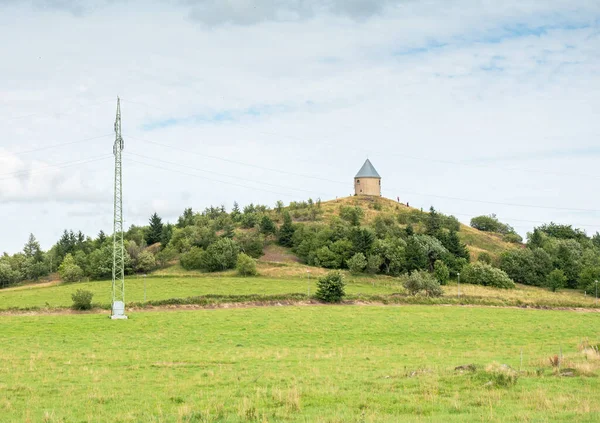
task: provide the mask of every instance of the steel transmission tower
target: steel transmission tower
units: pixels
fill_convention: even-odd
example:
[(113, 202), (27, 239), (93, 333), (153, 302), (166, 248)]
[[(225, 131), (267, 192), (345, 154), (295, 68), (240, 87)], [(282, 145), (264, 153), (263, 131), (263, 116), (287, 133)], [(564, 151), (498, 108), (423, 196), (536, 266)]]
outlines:
[(120, 100), (121, 99), (117, 98), (117, 105), (116, 118), (114, 126), (116, 136), (113, 151), (115, 158), (114, 193), (113, 254), (112, 295), (111, 319), (127, 319), (125, 312), (125, 293), (124, 270), (124, 256), (122, 198), (122, 151), (124, 147), (124, 143), (121, 134), (121, 123)]

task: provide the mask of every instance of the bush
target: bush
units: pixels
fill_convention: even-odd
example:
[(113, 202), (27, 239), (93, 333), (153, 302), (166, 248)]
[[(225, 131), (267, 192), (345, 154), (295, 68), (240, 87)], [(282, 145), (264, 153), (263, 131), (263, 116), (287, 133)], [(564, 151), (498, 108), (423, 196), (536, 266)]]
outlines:
[(343, 279), (343, 275), (338, 271), (333, 271), (318, 279), (316, 297), (323, 302), (332, 303), (340, 302), (345, 295), (345, 283)]
[(342, 206), (340, 209), (340, 217), (345, 220), (349, 222), (352, 226), (359, 226), (362, 219), (364, 215), (364, 212), (362, 208), (358, 206)]
[(523, 239), (519, 234), (515, 233), (508, 233), (503, 236), (503, 241), (511, 243), (515, 243), (518, 244), (522, 243)]
[(141, 252), (138, 256), (136, 266), (136, 271), (145, 273), (153, 270), (156, 266), (156, 261), (155, 257), (151, 252), (146, 250)]
[(80, 281), (84, 273), (82, 269), (76, 264), (74, 259), (71, 254), (67, 254), (58, 269), (61, 279), (66, 282), (73, 282)]
[(416, 295), (422, 292), (427, 296), (432, 297), (439, 297), (443, 295), (443, 292), (440, 285), (434, 277), (434, 276), (425, 271), (415, 271), (404, 281), (403, 285), (410, 295)]
[(366, 271), (371, 274), (374, 274), (378, 272), (383, 262), (383, 260), (381, 256), (377, 254), (372, 254), (374, 255), (369, 255), (367, 259)]
[(239, 275), (244, 276), (256, 276), (258, 273), (256, 267), (256, 263), (254, 259), (244, 253), (240, 253), (237, 258), (236, 268)]
[(202, 269), (210, 272), (226, 270), (234, 268), (236, 264), (239, 251), (239, 247), (236, 242), (227, 238), (222, 238), (208, 246), (202, 257)]
[(440, 285), (446, 285), (450, 277), (450, 272), (448, 267), (443, 261), (439, 260), (437, 260), (434, 264), (434, 274), (436, 278)]
[(474, 375), (480, 382), (484, 382), (484, 385), (496, 387), (507, 388), (516, 384), (518, 380), (518, 372), (513, 369), (509, 366), (504, 364), (492, 363), (485, 368), (485, 371), (478, 372)]
[(546, 286), (551, 289), (552, 292), (556, 292), (559, 289), (565, 287), (567, 279), (563, 271), (558, 269), (554, 269), (548, 276), (546, 282)]
[(202, 268), (203, 258), (204, 252), (201, 248), (197, 247), (193, 247), (187, 252), (182, 254), (180, 258), (180, 263), (183, 268), (187, 270), (198, 270)]
[(348, 260), (347, 263), (350, 272), (354, 274), (358, 274), (362, 273), (365, 269), (367, 265), (367, 260), (363, 253), (356, 253), (353, 257)]
[(91, 302), (94, 294), (92, 292), (85, 290), (79, 289), (71, 295), (73, 303), (73, 309), (78, 310), (91, 310), (92, 306)]
[(501, 270), (484, 263), (479, 262), (477, 263), (469, 264), (464, 268), (463, 277), (464, 282), (468, 283), (494, 287), (508, 289), (514, 288), (515, 284), (508, 276), (505, 272)]
[(478, 255), (477, 261), (491, 265), (492, 263), (492, 259), (489, 253), (485, 252), (483, 252)]

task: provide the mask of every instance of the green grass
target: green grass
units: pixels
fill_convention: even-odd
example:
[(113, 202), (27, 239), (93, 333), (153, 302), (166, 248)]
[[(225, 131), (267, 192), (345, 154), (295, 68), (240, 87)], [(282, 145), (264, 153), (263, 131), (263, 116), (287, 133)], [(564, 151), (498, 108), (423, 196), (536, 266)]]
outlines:
[[(600, 318), (599, 314), (533, 310), (408, 306), (403, 307), (357, 306), (326, 307), (299, 307), (135, 313), (128, 321), (112, 321), (99, 314), (51, 316), (3, 316), (0, 343), (0, 418), (1, 422), (237, 422), (248, 421), (319, 422), (456, 422), (477, 421), (594, 422), (600, 412), (598, 377), (561, 377), (553, 375), (546, 358), (561, 351), (575, 357), (582, 338), (598, 341)], [(483, 372), (458, 374), (453, 367), (472, 363), (482, 368), (495, 361), (519, 369), (521, 349), (523, 353), (523, 370), (515, 385), (505, 387), (489, 386), (490, 374)]]
[[(146, 292), (148, 301), (190, 297), (210, 294), (217, 295), (244, 295), (251, 294), (266, 295), (296, 293), (307, 293), (309, 284), (307, 279), (295, 278), (284, 279), (280, 278), (248, 277), (217, 277), (208, 275), (191, 277), (155, 277), (147, 276), (146, 281)], [(72, 304), (71, 294), (78, 289), (85, 289), (94, 293), (93, 303), (106, 305), (110, 304), (110, 281), (91, 282), (68, 284), (46, 287), (27, 286), (17, 289), (0, 291), (0, 309), (22, 308), (67, 307)], [(374, 285), (366, 278), (355, 282), (349, 280), (346, 290), (348, 294), (387, 294), (400, 291), (400, 283), (391, 279), (379, 281)], [(142, 302), (144, 298), (144, 278), (140, 277), (126, 278), (126, 302)], [(313, 277), (310, 281), (310, 293), (314, 294), (316, 287), (316, 282)]]

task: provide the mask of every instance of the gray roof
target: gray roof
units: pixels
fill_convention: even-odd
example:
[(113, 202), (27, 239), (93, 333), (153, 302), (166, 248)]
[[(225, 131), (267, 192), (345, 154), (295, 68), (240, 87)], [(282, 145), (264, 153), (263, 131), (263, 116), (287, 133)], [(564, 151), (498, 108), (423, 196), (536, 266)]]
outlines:
[(372, 164), (369, 159), (367, 159), (355, 177), (356, 178), (362, 177), (363, 178), (381, 178), (380, 176)]

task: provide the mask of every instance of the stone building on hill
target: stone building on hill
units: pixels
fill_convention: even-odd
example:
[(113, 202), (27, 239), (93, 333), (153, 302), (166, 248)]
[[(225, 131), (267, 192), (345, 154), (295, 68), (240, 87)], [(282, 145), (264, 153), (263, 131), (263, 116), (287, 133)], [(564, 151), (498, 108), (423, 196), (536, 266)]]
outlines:
[(355, 195), (381, 196), (381, 178), (368, 158), (354, 178)]

